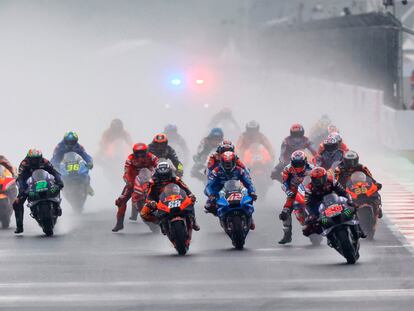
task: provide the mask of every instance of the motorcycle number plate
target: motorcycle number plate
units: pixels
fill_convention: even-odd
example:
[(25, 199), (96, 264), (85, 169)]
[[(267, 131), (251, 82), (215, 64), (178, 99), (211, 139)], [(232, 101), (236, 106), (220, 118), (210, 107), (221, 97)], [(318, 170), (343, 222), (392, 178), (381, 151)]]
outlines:
[(331, 205), (333, 206), (329, 206), (324, 212), (326, 216), (326, 217), (331, 218), (336, 216), (342, 213), (343, 209), (342, 205)]
[(175, 201), (170, 201), (168, 204), (169, 209), (178, 208), (181, 206), (181, 201), (179, 200), (173, 200)]
[(48, 186), (48, 185), (47, 181), (38, 181), (37, 183), (36, 181), (35, 188), (36, 192), (39, 192), (47, 190)]
[(237, 192), (235, 193), (230, 194), (228, 198), (226, 199), (230, 202), (231, 201), (241, 201), (242, 197), (242, 194)]
[(69, 172), (75, 172), (79, 171), (80, 167), (81, 166), (77, 163), (70, 163), (66, 165), (66, 170)]

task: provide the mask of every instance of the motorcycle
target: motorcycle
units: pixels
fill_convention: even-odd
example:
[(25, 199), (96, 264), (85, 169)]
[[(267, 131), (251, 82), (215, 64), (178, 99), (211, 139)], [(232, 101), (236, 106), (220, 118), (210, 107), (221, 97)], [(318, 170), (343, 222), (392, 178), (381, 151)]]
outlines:
[[(293, 212), (297, 220), (301, 226), (305, 226), (305, 220), (308, 218), (309, 214), (307, 208), (306, 210), (305, 195), (305, 187), (304, 183), (302, 183), (298, 186), (298, 190), (295, 198), (295, 202), (293, 204)], [(312, 244), (316, 246), (320, 245), (323, 239), (321, 235), (314, 233), (309, 236), (309, 238)]]
[(254, 180), (258, 190), (263, 193), (259, 193), (259, 197), (264, 197), (271, 184), (269, 180), (267, 175), (269, 170), (271, 169), (273, 160), (269, 152), (263, 145), (259, 144), (252, 144), (244, 153), (242, 159), (245, 165), (249, 168), (252, 179)]
[(107, 146), (100, 152), (96, 154), (94, 158), (97, 164), (103, 168), (103, 172), (105, 176), (109, 181), (113, 181), (113, 176), (122, 174), (122, 169), (125, 162), (126, 157), (129, 155), (131, 147), (127, 145), (127, 143), (120, 139), (117, 139)]
[(10, 219), (13, 212), (12, 204), (16, 198), (18, 191), (17, 186), (15, 180), (10, 172), (2, 166), (0, 164), (0, 220), (3, 229), (9, 228), (10, 223)]
[(60, 165), (60, 173), (64, 182), (65, 186), (63, 192), (64, 197), (66, 198), (76, 212), (81, 213), (83, 210), (88, 194), (89, 185), (90, 181), (89, 174), (89, 169), (86, 163), (76, 152), (70, 152), (65, 154), (62, 162)]
[(60, 191), (54, 181), (54, 177), (42, 169), (38, 169), (33, 172), (32, 177), (28, 179), (28, 202), (27, 206), (31, 209), (31, 217), (34, 218), (42, 229), (46, 236), (53, 236), (53, 230), (58, 218), (61, 215), (60, 202), (61, 204)]
[(240, 182), (235, 180), (231, 180), (226, 182), (222, 191), (220, 191), (219, 198), (216, 203), (217, 205), (217, 215), (219, 218), (221, 226), (232, 241), (233, 246), (237, 249), (241, 250), (244, 246), (246, 238), (249, 232), (252, 221), (252, 216), (254, 211), (253, 200), (248, 194), (247, 189), (241, 187)]
[(177, 251), (179, 255), (184, 255), (188, 252), (192, 236), (192, 218), (190, 215), (194, 208), (194, 202), (186, 195), (185, 191), (175, 184), (172, 183), (167, 185), (161, 195), (157, 205), (157, 209), (154, 214), (160, 221), (159, 223), (162, 233), (167, 236)]
[[(132, 206), (130, 220), (137, 221), (138, 215), (141, 211), (145, 204), (152, 176), (152, 172), (146, 168), (140, 169), (140, 171), (134, 182), (134, 189), (132, 195)], [(151, 222), (148, 222), (143, 219), (143, 222), (149, 227), (152, 232), (159, 232), (159, 226)]]
[(319, 208), (320, 218), (320, 223), (323, 230), (322, 235), (327, 237), (329, 246), (333, 248), (344, 257), (346, 258), (348, 264), (355, 264), (359, 257), (359, 249), (360, 245), (359, 240), (359, 223), (355, 217), (355, 210), (346, 204), (346, 199), (339, 197), (335, 192), (324, 196), (323, 201)]
[(378, 210), (377, 205), (379, 201), (379, 189), (372, 180), (362, 172), (354, 172), (350, 178), (346, 185), (346, 190), (351, 196), (356, 207), (356, 211), (359, 222), (363, 232), (367, 235), (367, 239), (373, 240), (376, 230), (378, 219)]

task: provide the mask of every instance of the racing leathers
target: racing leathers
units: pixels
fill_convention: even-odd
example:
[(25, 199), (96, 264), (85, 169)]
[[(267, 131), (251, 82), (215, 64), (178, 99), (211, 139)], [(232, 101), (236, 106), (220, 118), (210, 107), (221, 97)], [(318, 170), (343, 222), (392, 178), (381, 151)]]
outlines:
[(117, 223), (112, 231), (116, 232), (123, 229), (123, 223), (128, 201), (131, 197), (133, 192), (135, 179), (138, 175), (141, 169), (146, 168), (153, 172), (158, 164), (158, 158), (148, 151), (144, 157), (137, 157), (136, 158), (134, 154), (130, 154), (125, 162), (123, 178), (126, 184), (123, 189), (121, 195), (116, 199), (115, 204), (118, 208), (117, 215)]
[[(15, 213), (16, 221), (16, 229), (15, 233), (19, 233), (23, 232), (23, 228), (24, 204), (27, 198), (28, 194), (27, 192), (28, 188), (27, 180), (31, 177), (33, 172), (36, 170), (41, 169), (47, 172), (54, 177), (56, 185), (61, 189), (63, 188), (63, 182), (59, 173), (54, 167), (48, 159), (42, 158), (40, 160), (37, 164), (32, 164), (26, 157), (20, 164), (18, 170), (18, 176), (16, 180), (19, 190), (18, 196), (17, 197), (13, 204), (13, 208)], [(61, 210), (58, 205), (58, 216), (62, 215), (61, 214)]]
[(0, 155), (0, 165), (1, 165), (9, 171), (13, 176), (14, 178), (16, 175), (16, 173), (14, 168), (10, 161), (4, 156), (2, 155)]
[(206, 203), (205, 209), (206, 211), (215, 215), (217, 214), (217, 210), (216, 201), (219, 196), (219, 193), (222, 189), (227, 181), (232, 180), (239, 180), (247, 190), (249, 194), (254, 200), (257, 199), (256, 190), (253, 184), (249, 173), (246, 169), (236, 166), (234, 168), (231, 172), (227, 173), (221, 165), (213, 169), (208, 178), (208, 182), (205, 188), (204, 192), (208, 199)]
[[(304, 181), (305, 177), (309, 175), (312, 169), (311, 164), (307, 164), (300, 173), (289, 163), (282, 171), (282, 189), (287, 196), (285, 203), (279, 217), (283, 224), (284, 238), (278, 243), (283, 244), (287, 243), (291, 241), (292, 231), (292, 213), (293, 205), (295, 201), (298, 190), (299, 185)], [(306, 219), (298, 219), (300, 223), (304, 223)], [(304, 217), (304, 214), (299, 216)]]
[(180, 151), (179, 153), (178, 150), (181, 150), (182, 154), (182, 159), (184, 164), (188, 164), (189, 157), (190, 153), (190, 151), (184, 138), (178, 133), (166, 133), (168, 136), (168, 141), (169, 143), (181, 157)]
[(74, 152), (76, 153), (83, 158), (83, 159), (87, 164), (90, 169), (93, 167), (93, 160), (91, 156), (86, 152), (83, 146), (78, 143), (71, 145), (65, 144), (65, 142), (61, 141), (56, 147), (54, 151), (53, 158), (52, 156), (51, 162), (55, 168), (58, 168), (63, 159), (65, 154), (69, 152)]
[(220, 142), (214, 139), (208, 138), (210, 137), (206, 137), (204, 138), (203, 138), (198, 147), (196, 155), (193, 156), (194, 164), (191, 170), (191, 176), (196, 178), (200, 180), (205, 180), (206, 178), (205, 174), (203, 174), (203, 173), (205, 169), (205, 164), (209, 156), (217, 147)]
[(319, 166), (324, 168), (327, 170), (331, 169), (334, 164), (338, 164), (342, 161), (344, 154), (343, 150), (338, 149), (331, 151), (325, 150), (321, 153), (316, 155), (314, 159), (316, 167), (317, 166)]
[(271, 176), (272, 179), (281, 181), (281, 174), (284, 168), (290, 161), (290, 157), (293, 152), (297, 150), (301, 150), (305, 151), (306, 149), (310, 151), (314, 157), (317, 153), (317, 152), (314, 146), (309, 139), (305, 136), (299, 137), (295, 137), (289, 136), (284, 139), (281, 146), (281, 150), (279, 160), (279, 162), (272, 171)]
[(159, 159), (161, 159), (170, 160), (176, 169), (177, 175), (182, 177), (183, 173), (184, 168), (175, 151), (170, 145), (166, 144), (160, 144), (152, 142), (148, 146), (148, 151), (154, 155)]
[(316, 187), (311, 183), (306, 186), (305, 195), (305, 202), (308, 216), (306, 220), (306, 224), (303, 230), (304, 235), (308, 236), (313, 233), (321, 233), (320, 227), (315, 227), (315, 223), (319, 217), (319, 207), (322, 202), (325, 195), (332, 193), (336, 193), (338, 196), (346, 198), (348, 203), (352, 204), (351, 198), (344, 188), (340, 184), (335, 182), (332, 176), (328, 176), (327, 180), (323, 185)]
[(263, 133), (259, 132), (254, 132), (250, 133), (248, 132), (244, 132), (239, 138), (236, 145), (236, 149), (239, 154), (243, 157), (244, 154), (247, 150), (252, 144), (259, 144), (264, 146), (269, 153), (273, 162), (275, 153), (272, 145), (269, 140)]

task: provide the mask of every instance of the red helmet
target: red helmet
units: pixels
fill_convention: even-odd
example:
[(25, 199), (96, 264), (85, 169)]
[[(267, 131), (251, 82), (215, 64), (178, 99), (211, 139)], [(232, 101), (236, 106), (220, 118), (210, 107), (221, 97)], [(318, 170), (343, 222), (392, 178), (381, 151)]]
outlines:
[(234, 152), (228, 151), (227, 151), (223, 153), (221, 157), (221, 165), (223, 169), (227, 172), (230, 172), (235, 168), (236, 164), (236, 158)]
[(298, 172), (302, 172), (307, 164), (307, 157), (304, 151), (300, 150), (296, 150), (298, 151), (294, 151), (291, 156), (291, 166)]
[(324, 168), (320, 167), (315, 167), (311, 172), (310, 174), (311, 180), (312, 185), (316, 187), (320, 187), (324, 185), (327, 181), (328, 177), (327, 172)]
[(290, 129), (290, 136), (295, 137), (303, 137), (304, 135), (304, 129), (302, 125), (300, 124), (293, 124)]
[(145, 157), (147, 154), (148, 150), (148, 146), (144, 143), (138, 143), (133, 146), (133, 153), (135, 157)]
[(153, 139), (153, 142), (159, 144), (166, 144), (168, 143), (168, 139), (166, 134), (162, 133), (159, 133), (155, 135)]
[(222, 153), (229, 151), (234, 152), (235, 150), (234, 144), (229, 140), (223, 140), (217, 148), (217, 152), (220, 154), (224, 154)]

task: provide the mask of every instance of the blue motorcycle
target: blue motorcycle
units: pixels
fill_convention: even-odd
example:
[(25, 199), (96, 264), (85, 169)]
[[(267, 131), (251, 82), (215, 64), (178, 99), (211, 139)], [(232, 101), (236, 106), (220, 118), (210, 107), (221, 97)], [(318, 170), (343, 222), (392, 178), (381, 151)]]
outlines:
[(217, 201), (217, 213), (222, 227), (232, 241), (233, 246), (237, 249), (243, 249), (247, 235), (248, 235), (252, 221), (252, 215), (254, 211), (253, 200), (249, 195), (246, 189), (240, 185), (240, 181), (232, 180), (226, 182), (223, 189), (219, 194), (219, 198)]
[(60, 172), (65, 186), (63, 190), (63, 195), (68, 201), (76, 212), (81, 212), (86, 201), (90, 184), (89, 169), (86, 163), (76, 152), (70, 152), (66, 153), (60, 165)]

